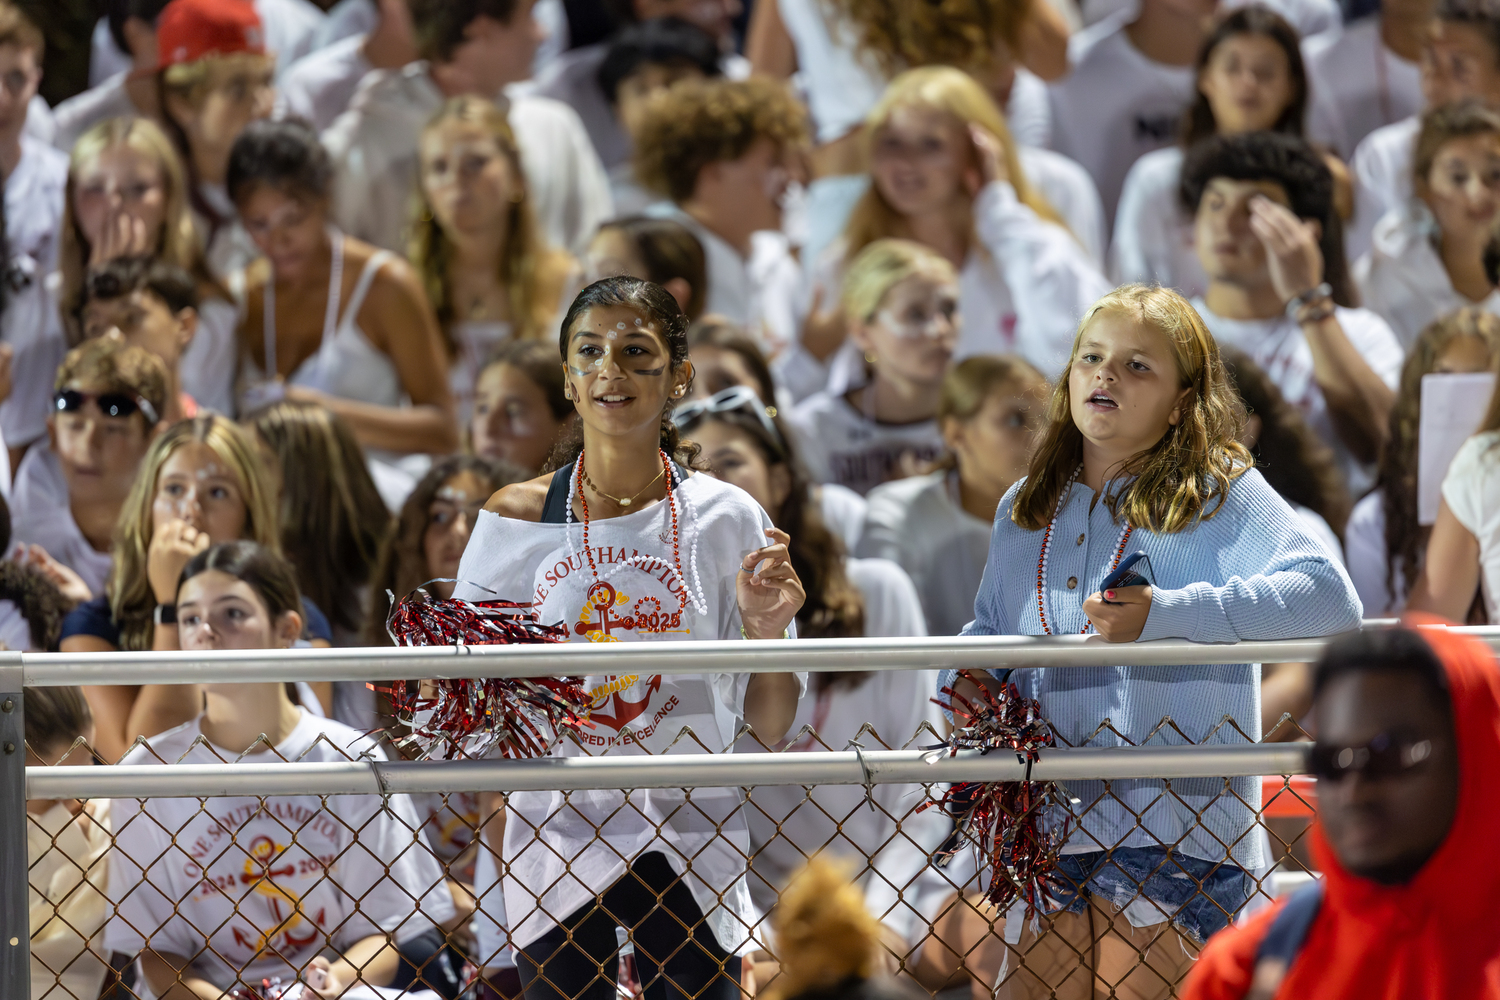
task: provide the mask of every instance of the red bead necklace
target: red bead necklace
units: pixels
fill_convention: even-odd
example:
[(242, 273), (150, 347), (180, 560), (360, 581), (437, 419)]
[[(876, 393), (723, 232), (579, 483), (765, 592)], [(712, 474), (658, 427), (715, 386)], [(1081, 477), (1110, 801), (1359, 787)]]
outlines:
[[(1081, 463), (1061, 491), (1052, 517), (1045, 530), (1039, 557), (1037, 573), (1037, 602), (1039, 616), (1044, 633), (1048, 635), (1054, 634), (1047, 617), (1045, 604), (1046, 586), (1046, 568), (1051, 539), (1058, 514), (1082, 468)], [(1133, 527), (1127, 523), (1121, 535), (1108, 572), (1113, 572), (1119, 565), (1129, 538), (1133, 532)], [(1089, 632), (1092, 627), (1091, 621), (1080, 630), (1080, 635)]]
[[(682, 573), (680, 550), (679, 516), (669, 458), (663, 450), (658, 449), (667, 481), (666, 500), (670, 510), (672, 546), (675, 572), (680, 585), (679, 600), (679, 613), (685, 610), (688, 602), (687, 585)], [(584, 475), (584, 453), (581, 449), (574, 473), (582, 515), (583, 534), (582, 542), (594, 580), (598, 580), (597, 567), (589, 540), (590, 515), (583, 483)]]

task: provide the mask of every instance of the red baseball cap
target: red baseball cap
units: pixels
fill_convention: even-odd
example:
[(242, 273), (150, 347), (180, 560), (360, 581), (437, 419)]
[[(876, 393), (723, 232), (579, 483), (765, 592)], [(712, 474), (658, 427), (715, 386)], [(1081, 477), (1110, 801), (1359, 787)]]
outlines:
[(161, 12), (157, 21), (159, 60), (158, 69), (195, 62), (207, 56), (242, 53), (263, 54), (265, 50), (262, 22), (253, 4), (247, 0), (172, 0)]

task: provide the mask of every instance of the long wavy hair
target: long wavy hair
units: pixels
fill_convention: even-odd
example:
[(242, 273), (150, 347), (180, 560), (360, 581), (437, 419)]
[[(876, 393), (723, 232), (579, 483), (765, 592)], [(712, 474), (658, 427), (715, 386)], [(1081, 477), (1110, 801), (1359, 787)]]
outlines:
[[(450, 99), (423, 129), (423, 139), (450, 121), (475, 127), (494, 140), (507, 162), (513, 183), (519, 187), (519, 197), (512, 201), (505, 226), (504, 249), (496, 279), (506, 290), (516, 339), (537, 339), (545, 337), (553, 322), (564, 283), (577, 266), (570, 255), (546, 244), (532, 207), (516, 139), (506, 117), (494, 102), (471, 95)], [(451, 327), (463, 319), (455, 307), (448, 271), (455, 253), (451, 240), (443, 230), (419, 180), (408, 252), (436, 313), (450, 357), (458, 353)]]
[(282, 550), (297, 553), (296, 571), (300, 591), (328, 615), (331, 625), (350, 637), (359, 634), (366, 618), (362, 589), (370, 581), (391, 516), (370, 474), (363, 452), (346, 423), (323, 406), (284, 400), (248, 415), (247, 422), (277, 457), (282, 472), (280, 498)]
[(1030, 5), (1022, 0), (831, 0), (832, 10), (853, 28), (859, 50), (872, 56), (887, 76), (893, 76), (909, 68), (935, 65), (954, 66), (964, 71), (980, 72), (993, 66), (996, 57), (995, 40), (1003, 41), (1013, 53), (1019, 53), (1021, 28), (1030, 14)]
[[(1020, 164), (1015, 143), (1002, 111), (979, 83), (963, 71), (944, 66), (931, 66), (904, 72), (893, 81), (867, 117), (864, 139), (867, 159), (881, 130), (886, 126), (897, 109), (914, 106), (925, 107), (950, 117), (961, 126), (977, 124), (999, 138), (1008, 176), (1019, 200), (1045, 219), (1065, 226), (1063, 219), (1039, 191), (1031, 185)], [(844, 231), (845, 259), (850, 259), (872, 241), (888, 237), (912, 238), (904, 219), (872, 183), (853, 209)], [(969, 245), (978, 246), (977, 237), (971, 232)]]
[(371, 583), (370, 611), (365, 623), (364, 638), (366, 645), (391, 645), (391, 639), (385, 628), (390, 609), (390, 593), (397, 601), (423, 586), (433, 577), (424, 552), (424, 537), (431, 521), (430, 508), (445, 483), (464, 473), (475, 475), (492, 493), (526, 478), (525, 472), (507, 463), (471, 455), (458, 455), (439, 460), (418, 483), (403, 505), (400, 513), (383, 540)]
[(1117, 314), (1161, 332), (1171, 344), (1181, 387), (1193, 389), (1183, 416), (1155, 445), (1130, 459), (1108, 486), (1104, 499), (1115, 519), (1158, 533), (1175, 533), (1210, 518), (1220, 510), (1233, 481), (1255, 466), (1253, 457), (1239, 440), (1246, 419), (1243, 404), (1229, 381), (1217, 343), (1189, 302), (1174, 290), (1132, 283), (1120, 287), (1097, 302), (1081, 321), (1068, 364), (1059, 375), (1047, 408), (1047, 422), (1012, 510), (1012, 521), (1026, 530), (1042, 530), (1053, 517), (1063, 490), (1083, 458), (1083, 436), (1072, 418), (1069, 379), (1083, 334), (1100, 314)]
[[(1201, 79), (1218, 47), (1230, 39), (1247, 35), (1264, 37), (1275, 43), (1283, 51), (1292, 88), (1292, 97), (1270, 130), (1303, 137), (1309, 89), (1297, 31), (1283, 17), (1266, 7), (1253, 4), (1233, 10), (1219, 20), (1200, 48), (1194, 69), (1195, 79)], [(1185, 148), (1204, 138), (1216, 134), (1218, 127), (1206, 95), (1197, 90), (1182, 119), (1180, 144)]]
[(158, 436), (149, 448), (121, 512), (113, 543), (113, 564), (105, 587), (111, 614), (120, 631), (120, 649), (142, 651), (150, 648), (153, 610), (156, 602), (148, 580), (147, 555), (155, 527), (152, 509), (162, 467), (179, 448), (194, 442), (205, 444), (236, 475), (246, 506), (245, 537), (275, 552), (281, 552), (276, 499), (265, 468), (248, 433), (231, 420), (212, 414), (179, 422)]
[[(1427, 325), (1413, 344), (1403, 366), (1397, 398), (1390, 414), (1390, 430), (1379, 461), (1378, 485), (1382, 492), (1387, 560), (1386, 589), (1393, 599), (1397, 592), (1397, 573), (1407, 593), (1419, 575), (1432, 528), (1418, 522), (1418, 447), (1421, 412), (1421, 379), (1432, 372), (1439, 358), (1451, 343), (1464, 336), (1479, 339), (1487, 348), (1491, 370), (1500, 371), (1500, 318), (1480, 308), (1462, 308)], [(1500, 429), (1500, 408), (1493, 399), (1480, 431)]]
[(227, 298), (218, 281), (208, 271), (201, 242), (189, 205), (189, 185), (183, 164), (172, 143), (159, 126), (149, 119), (120, 117), (106, 120), (85, 131), (72, 148), (61, 229), (58, 265), (61, 277), (59, 308), (69, 346), (77, 346), (82, 340), (81, 313), (92, 246), (80, 226), (74, 206), (80, 174), (105, 152), (120, 145), (128, 148), (154, 163), (164, 189), (163, 225), (153, 239), (153, 255), (188, 272), (202, 289)]
[[(638, 278), (619, 276), (602, 279), (587, 286), (575, 297), (560, 326), (558, 338), (559, 360), (567, 357), (569, 337), (584, 313), (593, 308), (623, 307), (637, 312), (648, 322), (654, 325), (667, 346), (672, 370), (676, 373), (689, 359), (687, 332), (688, 320), (674, 297), (659, 285)], [(675, 402), (669, 397), (661, 415), (660, 448), (681, 465), (692, 468), (696, 465), (700, 449), (694, 442), (683, 440), (671, 417)], [(543, 469), (544, 474), (575, 462), (583, 448), (583, 425), (581, 419), (574, 422), (572, 431), (557, 444)]]

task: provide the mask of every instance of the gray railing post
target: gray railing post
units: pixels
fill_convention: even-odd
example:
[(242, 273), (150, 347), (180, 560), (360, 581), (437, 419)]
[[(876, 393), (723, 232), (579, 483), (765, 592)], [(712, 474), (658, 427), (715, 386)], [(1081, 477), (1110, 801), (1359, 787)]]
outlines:
[(21, 653), (0, 651), (0, 998), (23, 998), (30, 995), (29, 916), (26, 795), (25, 790), (25, 748), (22, 693), (23, 681)]

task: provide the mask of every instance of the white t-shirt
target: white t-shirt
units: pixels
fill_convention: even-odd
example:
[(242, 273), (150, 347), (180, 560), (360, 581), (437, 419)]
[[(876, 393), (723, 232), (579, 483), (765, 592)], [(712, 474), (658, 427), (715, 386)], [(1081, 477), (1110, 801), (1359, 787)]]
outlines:
[(109, 911), (107, 854), (111, 851), (109, 800), (94, 799), (83, 806), (86, 815), (75, 816), (65, 803), (57, 802), (45, 813), (25, 815), (28, 862), (27, 872), (31, 942), (31, 1000), (71, 1000), (98, 997), (108, 968), (101, 956), (103, 927)]
[(1360, 290), (1362, 304), (1385, 319), (1408, 351), (1429, 323), (1460, 308), (1474, 306), (1500, 315), (1500, 290), (1493, 290), (1482, 301), (1475, 303), (1455, 289), (1433, 242), (1437, 225), (1425, 203), (1413, 197), (1404, 206), (1387, 213), (1375, 227), (1372, 250), (1355, 264), (1354, 275)]
[[(340, 951), (371, 935), (389, 933), (402, 943), (453, 917), (454, 909), (442, 870), (420, 832), (421, 822), (408, 796), (396, 793), (384, 801), (377, 795), (339, 796), (325, 804), (315, 795), (215, 797), (206, 800), (170, 798), (114, 800), (115, 850), (110, 853), (109, 887), (117, 912), (105, 929), (105, 950), (136, 954), (147, 946), (193, 959), (195, 972), (222, 988), (277, 976), (288, 982), (325, 948)], [(365, 755), (385, 759), (378, 745), (352, 728), (302, 712), (299, 724), (277, 748), (238, 758), (244, 764), (278, 761), (341, 762)], [(134, 748), (121, 762), (127, 765), (170, 763), (217, 764), (239, 756), (201, 742), (200, 719), (151, 738), (149, 747)]]
[[(1234, 0), (1224, 0), (1218, 5), (1220, 14), (1255, 3), (1269, 8), (1288, 21), (1301, 37), (1307, 38), (1338, 27), (1342, 19), (1339, 4), (1333, 0)], [(1082, 0), (1081, 11), (1083, 24), (1092, 24), (1106, 17), (1127, 11), (1132, 18), (1139, 15), (1140, 0)]]
[(1146, 154), (1135, 162), (1126, 178), (1118, 206), (1110, 257), (1111, 276), (1120, 283), (1156, 283), (1176, 289), (1187, 297), (1201, 296), (1209, 284), (1197, 254), (1193, 219), (1182, 206), (1178, 191), (1185, 151), (1175, 145)]
[(104, 80), (98, 84), (58, 104), (53, 110), (55, 127), (52, 142), (60, 150), (68, 153), (82, 135), (99, 122), (118, 117), (132, 117), (141, 113), (131, 100), (125, 88), (128, 71), (122, 71)]
[(1109, 220), (1113, 220), (1126, 173), (1140, 155), (1175, 143), (1180, 115), (1193, 95), (1194, 73), (1191, 67), (1168, 66), (1149, 60), (1131, 44), (1123, 29), (1130, 21), (1125, 12), (1092, 25), (1072, 37), (1069, 44), (1070, 74), (1049, 86), (1052, 104), (1053, 148), (1081, 164), (1095, 180)]
[(57, 267), (59, 236), (68, 171), (68, 157), (52, 147), (23, 134), (20, 141), (22, 155), (16, 167), (5, 180), (5, 266), (11, 282), (6, 309), (0, 321), (0, 339), (14, 348), (11, 395), (0, 405), (0, 432), (11, 447), (33, 443), (45, 434), (56, 372), (66, 353), (66, 343), (56, 305), (47, 280)]
[(1355, 186), (1355, 214), (1346, 231), (1346, 254), (1349, 260), (1356, 260), (1371, 249), (1374, 226), (1388, 213), (1405, 205), (1413, 195), (1413, 164), (1416, 141), (1420, 132), (1420, 117), (1414, 114), (1408, 118), (1372, 131), (1357, 147), (1351, 165)]
[[(597, 570), (590, 569), (581, 524), (529, 523), (481, 512), (458, 570), (457, 599), (529, 601), (540, 622), (566, 624), (571, 641), (678, 641), (732, 639), (742, 635), (734, 583), (744, 555), (767, 544), (768, 516), (746, 492), (706, 475), (692, 475), (673, 492), (678, 506), (681, 570), (674, 567), (671, 505), (665, 502), (589, 525), (589, 548)], [(524, 947), (604, 891), (624, 873), (630, 860), (648, 851), (662, 851), (693, 894), (720, 946), (734, 954), (744, 941), (751, 914), (744, 876), (748, 837), (741, 793), (735, 789), (694, 789), (689, 808), (682, 789), (645, 789), (628, 793), (616, 790), (512, 793), (508, 798), (503, 885), (512, 945)], [(697, 736), (687, 741), (692, 753), (728, 751), (740, 720), (750, 674), (590, 676), (585, 685), (597, 695), (591, 721), (578, 743), (564, 739), (553, 752), (561, 757), (666, 753), (685, 727)], [(639, 739), (625, 740), (627, 728)]]
[[(1311, 92), (1316, 102), (1308, 123), (1310, 140), (1328, 145), (1346, 162), (1367, 134), (1420, 112), (1423, 106), (1419, 67), (1388, 50), (1381, 39), (1378, 15), (1354, 22), (1340, 30), (1307, 39), (1302, 48)], [(1327, 113), (1318, 113), (1317, 103), (1327, 108)]]
[(786, 415), (786, 427), (795, 439), (796, 449), (814, 482), (839, 484), (863, 495), (879, 485), (902, 475), (903, 458), (916, 463), (933, 461), (943, 453), (945, 445), (936, 419), (901, 425), (884, 424), (856, 409), (844, 396), (821, 391), (798, 404)]
[(1061, 154), (1034, 144), (1018, 144), (1017, 155), (1021, 168), (1032, 187), (1040, 193), (1057, 212), (1073, 236), (1081, 243), (1096, 267), (1102, 266), (1107, 245), (1107, 227), (1099, 194), (1092, 178), (1078, 163)]
[(59, 459), (45, 438), (29, 448), (16, 473), (11, 497), (12, 535), (17, 542), (40, 545), (52, 557), (78, 574), (96, 596), (103, 594), (112, 561), (111, 553), (97, 551), (86, 539), (72, 516), (68, 488)]
[[(1313, 356), (1300, 326), (1286, 315), (1261, 320), (1230, 320), (1212, 313), (1201, 299), (1193, 299), (1193, 304), (1220, 345), (1239, 348), (1264, 370), (1288, 402), (1299, 409), (1314, 432), (1334, 450), (1353, 495), (1361, 495), (1373, 482), (1373, 470), (1354, 459), (1335, 431), (1322, 390), (1314, 379)], [(1351, 309), (1337, 308), (1336, 317), (1347, 338), (1378, 377), (1394, 390), (1397, 386), (1405, 355), (1400, 343), (1385, 321), (1368, 309)]]
[(289, 114), (308, 119), (319, 133), (328, 128), (349, 106), (361, 80), (374, 68), (364, 56), (363, 46), (367, 36), (360, 34), (347, 37), (312, 52), (288, 68), (277, 84)]
[(1500, 442), (1500, 430), (1476, 434), (1462, 446), (1450, 465), (1442, 485), (1442, 496), (1458, 522), (1477, 539), (1480, 549), (1481, 587), (1489, 622), (1500, 621), (1500, 450), (1495, 449)]
[(910, 576), (918, 591), (931, 635), (957, 635), (973, 618), (973, 604), (983, 575), (993, 525), (966, 512), (956, 500), (957, 472), (940, 471), (887, 483), (871, 490), (863, 535), (856, 551), (863, 556), (877, 556), (896, 561)]
[[(428, 74), (426, 63), (418, 61), (398, 70), (376, 70), (364, 76), (349, 108), (322, 137), (336, 165), (333, 214), (340, 227), (349, 234), (404, 256), (412, 194), (418, 179), (418, 143), (424, 126), (443, 106), (445, 99)], [(546, 241), (581, 257), (599, 225), (613, 215), (607, 176), (577, 115), (565, 104), (512, 89), (506, 112), (519, 146), (531, 204)]]
[(826, 526), (843, 542), (846, 554), (854, 554), (863, 528), (867, 507), (866, 498), (845, 487), (830, 483), (814, 486), (821, 515)]
[(235, 379), (238, 372), (239, 346), (237, 335), (240, 313), (238, 306), (222, 297), (204, 298), (199, 307), (197, 328), (192, 339), (179, 361), (179, 376), (182, 390), (193, 398), (200, 408), (227, 415), (236, 414)]
[(1345, 530), (1345, 546), (1348, 572), (1363, 605), (1366, 618), (1383, 617), (1397, 614), (1404, 608), (1406, 599), (1405, 579), (1398, 566), (1389, 588), (1387, 584), (1387, 569), (1390, 564), (1385, 533), (1386, 527), (1383, 490), (1377, 488), (1355, 504)]

